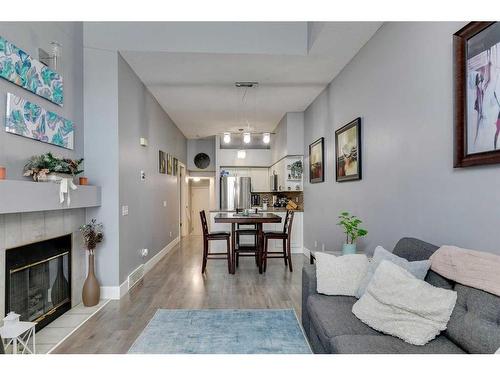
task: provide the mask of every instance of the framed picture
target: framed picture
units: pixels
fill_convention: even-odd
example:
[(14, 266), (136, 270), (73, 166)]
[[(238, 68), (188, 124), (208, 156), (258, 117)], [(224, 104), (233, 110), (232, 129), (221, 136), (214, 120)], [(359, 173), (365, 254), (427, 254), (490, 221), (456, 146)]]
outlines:
[(166, 173), (166, 153), (160, 150), (159, 153), (159, 173), (164, 174)]
[(167, 173), (168, 175), (172, 175), (173, 169), (173, 159), (172, 155), (168, 154), (167, 157)]
[(335, 131), (335, 149), (336, 171), (336, 181), (340, 182), (356, 180), (360, 180), (362, 177), (361, 170), (361, 118), (357, 118), (339, 129)]
[(178, 172), (178, 159), (174, 157), (173, 160), (173, 175), (176, 176), (177, 176)]
[(323, 137), (309, 145), (309, 179), (310, 183), (317, 183), (324, 182), (324, 139)]
[(471, 22), (453, 35), (454, 62), (454, 112), (455, 134), (454, 167), (467, 167), (477, 165), (500, 163), (500, 88), (498, 79), (500, 67), (500, 22)]

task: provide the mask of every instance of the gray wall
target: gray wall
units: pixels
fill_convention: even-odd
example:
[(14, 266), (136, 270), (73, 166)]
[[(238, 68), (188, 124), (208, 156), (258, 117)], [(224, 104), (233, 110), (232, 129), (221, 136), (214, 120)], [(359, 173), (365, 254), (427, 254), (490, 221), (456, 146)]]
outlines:
[[(13, 43), (37, 59), (39, 47), (49, 52), (50, 41), (56, 40), (62, 44), (62, 73), (64, 80), (64, 106), (61, 107), (26, 90), (4, 79), (0, 79), (0, 110), (2, 114), (0, 122), (0, 165), (7, 167), (7, 179), (25, 179), (22, 175), (23, 167), (29, 157), (50, 151), (58, 155), (74, 158), (82, 157), (84, 144), (83, 117), (83, 45), (82, 22), (0, 22), (0, 35)], [(69, 150), (12, 134), (6, 133), (4, 129), (5, 123), (6, 96), (8, 92), (18, 95), (75, 122), (75, 148), (73, 152)]]
[[(187, 169), (190, 171), (196, 171), (215, 172), (215, 136), (202, 139), (191, 139), (187, 141)], [(194, 157), (199, 153), (203, 153), (207, 154), (210, 158), (210, 165), (205, 169), (199, 169), (194, 163)]]
[[(118, 55), (118, 84), (119, 132), (119, 198), (120, 206), (129, 205), (129, 216), (119, 216), (120, 236), (120, 263), (119, 280), (121, 284), (135, 268), (150, 259), (177, 237), (179, 236), (179, 190), (177, 177), (158, 173), (158, 151), (162, 150), (177, 157), (181, 162), (186, 163), (186, 139), (123, 58)], [(149, 256), (144, 260), (139, 253), (141, 248), (149, 248)], [(141, 147), (139, 143), (140, 137), (146, 137), (149, 143), (147, 147)], [(146, 181), (140, 181), (140, 170), (146, 172)], [(167, 205), (163, 206), (164, 200)]]
[[(324, 242), (327, 249), (338, 249), (343, 241), (343, 235), (333, 219), (341, 210), (347, 210), (361, 217), (369, 232), (368, 237), (360, 242), (360, 247), (371, 253), (377, 244), (391, 249), (401, 236), (414, 236), (436, 244), (453, 244), (468, 248), (500, 253), (498, 230), (500, 226), (500, 165), (453, 170), (452, 34), (462, 27), (464, 23), (386, 23), (305, 112), (305, 137), (304, 154), (308, 155), (308, 144), (324, 135), (326, 142), (326, 182), (317, 184), (305, 183), (305, 205), (304, 224), (305, 248), (314, 249), (314, 241), (318, 240), (318, 249)], [(336, 183), (334, 169), (334, 130), (360, 115), (363, 121), (363, 181)]]

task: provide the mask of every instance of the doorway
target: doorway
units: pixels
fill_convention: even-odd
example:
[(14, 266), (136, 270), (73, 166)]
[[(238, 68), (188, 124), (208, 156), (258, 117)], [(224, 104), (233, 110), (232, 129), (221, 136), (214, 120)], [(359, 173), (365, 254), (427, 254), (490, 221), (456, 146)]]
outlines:
[(199, 212), (204, 210), (208, 213), (210, 206), (210, 184), (208, 179), (200, 179), (200, 181), (190, 180), (190, 191), (191, 213), (191, 235), (202, 235), (202, 230), (200, 217)]
[(180, 163), (179, 164), (179, 194), (180, 198), (179, 203), (179, 223), (180, 228), (179, 232), (182, 238), (189, 235), (190, 229), (190, 225), (189, 195), (189, 191), (188, 178), (185, 165)]

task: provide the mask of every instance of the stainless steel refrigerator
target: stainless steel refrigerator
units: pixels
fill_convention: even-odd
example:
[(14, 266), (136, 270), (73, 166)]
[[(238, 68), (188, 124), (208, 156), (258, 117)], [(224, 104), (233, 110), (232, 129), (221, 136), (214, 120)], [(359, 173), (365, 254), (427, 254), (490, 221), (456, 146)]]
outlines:
[(220, 210), (231, 210), (251, 208), (251, 177), (221, 177), (220, 184)]

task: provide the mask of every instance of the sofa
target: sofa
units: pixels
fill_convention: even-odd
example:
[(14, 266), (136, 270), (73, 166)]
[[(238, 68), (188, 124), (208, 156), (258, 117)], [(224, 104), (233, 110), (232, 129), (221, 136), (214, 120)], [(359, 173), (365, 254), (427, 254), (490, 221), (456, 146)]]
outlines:
[[(358, 300), (354, 297), (321, 295), (316, 292), (316, 270), (314, 265), (305, 264), (302, 273), (302, 325), (314, 353), (365, 354), (453, 354), (476, 353), (493, 353), (500, 348), (500, 297), (477, 289), (459, 284), (445, 278), (430, 270), (424, 280), (437, 287), (456, 290), (457, 294), (457, 301), (446, 330), (433, 340), (422, 347), (410, 344), (398, 338), (381, 333), (364, 324), (352, 312), (352, 306)], [(439, 247), (414, 238), (402, 238), (395, 246), (393, 253), (410, 261), (427, 260)]]

